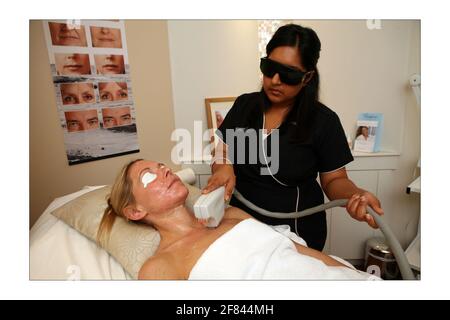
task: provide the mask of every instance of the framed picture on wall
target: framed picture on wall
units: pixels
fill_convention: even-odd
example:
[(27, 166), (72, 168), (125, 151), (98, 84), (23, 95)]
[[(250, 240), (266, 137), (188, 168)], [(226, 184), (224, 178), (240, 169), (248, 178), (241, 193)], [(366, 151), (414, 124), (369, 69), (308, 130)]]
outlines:
[(217, 97), (215, 98), (205, 98), (205, 103), (207, 120), (208, 128), (210, 129), (211, 137), (211, 142), (218, 143), (214, 139), (214, 134), (218, 127), (219, 127), (236, 100), (236, 97)]

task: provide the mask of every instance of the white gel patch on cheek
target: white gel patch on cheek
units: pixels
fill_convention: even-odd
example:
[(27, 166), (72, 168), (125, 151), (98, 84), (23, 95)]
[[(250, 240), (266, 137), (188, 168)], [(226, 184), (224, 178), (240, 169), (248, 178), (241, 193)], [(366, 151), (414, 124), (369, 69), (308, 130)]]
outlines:
[(152, 173), (148, 172), (142, 176), (141, 181), (143, 184), (145, 189), (146, 188), (148, 184), (152, 182), (152, 181), (156, 179), (156, 175)]

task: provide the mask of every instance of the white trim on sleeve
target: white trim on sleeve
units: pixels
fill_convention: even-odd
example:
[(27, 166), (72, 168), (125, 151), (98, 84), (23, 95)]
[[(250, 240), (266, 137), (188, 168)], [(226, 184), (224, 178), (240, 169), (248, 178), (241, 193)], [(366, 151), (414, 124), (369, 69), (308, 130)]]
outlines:
[(318, 172), (321, 174), (325, 174), (334, 172), (343, 168), (345, 168), (345, 164), (344, 166), (342, 166), (336, 169), (330, 171), (322, 172)]

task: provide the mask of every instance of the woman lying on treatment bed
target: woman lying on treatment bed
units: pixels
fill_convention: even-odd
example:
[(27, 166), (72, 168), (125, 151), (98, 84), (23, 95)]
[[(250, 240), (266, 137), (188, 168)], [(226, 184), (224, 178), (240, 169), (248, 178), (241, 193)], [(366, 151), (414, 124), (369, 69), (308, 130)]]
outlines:
[[(98, 241), (107, 241), (109, 233), (117, 215), (127, 219), (151, 225), (159, 231), (161, 239), (157, 252), (140, 268), (139, 279), (232, 279), (236, 280), (249, 279), (370, 279), (374, 276), (350, 268), (338, 261), (320, 252), (307, 247), (303, 240), (287, 230), (279, 227), (272, 227), (259, 222), (238, 208), (230, 207), (225, 210), (224, 218), (217, 228), (207, 228), (204, 222), (198, 220), (184, 205), (189, 192), (180, 179), (162, 164), (151, 161), (137, 160), (131, 162), (122, 169), (112, 187), (108, 203), (98, 231)], [(142, 177), (149, 172), (154, 179), (150, 182)]]

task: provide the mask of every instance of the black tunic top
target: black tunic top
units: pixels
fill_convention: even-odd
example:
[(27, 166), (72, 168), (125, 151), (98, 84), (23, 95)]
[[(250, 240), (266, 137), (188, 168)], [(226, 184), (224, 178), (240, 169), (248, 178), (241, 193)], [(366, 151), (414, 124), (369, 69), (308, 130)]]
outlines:
[[(304, 142), (299, 143), (293, 139), (297, 124), (293, 112), (287, 116), (279, 128), (279, 164), (278, 171), (272, 175), (261, 175), (261, 169), (267, 167), (263, 157), (258, 157), (257, 161), (251, 161), (248, 152), (250, 144), (255, 145), (248, 140), (245, 147), (246, 164), (239, 164), (237, 160), (242, 149), (234, 148), (230, 152), (229, 157), (234, 163), (233, 167), (236, 177), (236, 189), (247, 199), (256, 205), (269, 211), (284, 212), (292, 212), (299, 211), (324, 203), (323, 192), (317, 180), (318, 174), (336, 170), (344, 166), (353, 160), (342, 125), (337, 114), (321, 103), (315, 109), (310, 137)], [(258, 131), (263, 127), (264, 111), (270, 104), (266, 94), (262, 91), (243, 95), (238, 97), (219, 128), (217, 134), (230, 146), (226, 133), (227, 129), (242, 129), (247, 130), (252, 128)], [(322, 250), (325, 243), (327, 231), (325, 211), (300, 219), (279, 219), (265, 217), (251, 210), (233, 197), (229, 204), (240, 208), (263, 222), (274, 225), (281, 224), (289, 224), (292, 230), (305, 239), (309, 247)], [(270, 165), (271, 147), (269, 134), (265, 149)], [(262, 135), (257, 134), (258, 146)]]

